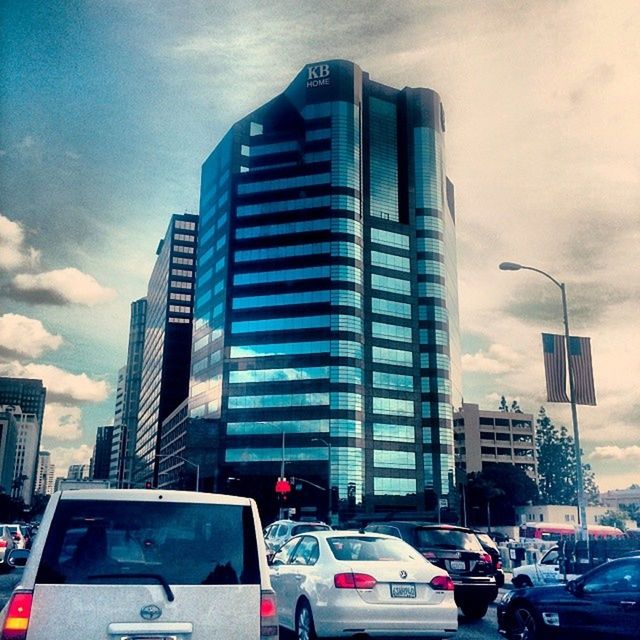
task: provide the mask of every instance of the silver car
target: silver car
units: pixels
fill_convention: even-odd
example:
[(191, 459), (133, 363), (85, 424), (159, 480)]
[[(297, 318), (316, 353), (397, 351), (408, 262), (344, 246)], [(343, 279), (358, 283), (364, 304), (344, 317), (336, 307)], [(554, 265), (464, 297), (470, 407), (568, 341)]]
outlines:
[(445, 638), (454, 635), (458, 627), (458, 613), (454, 598), (454, 585), (446, 571), (433, 565), (407, 543), (391, 536), (351, 531), (323, 531), (301, 534), (291, 539), (276, 553), (271, 562), (271, 580), (277, 596), (281, 626), (295, 631), (299, 640), (307, 640), (317, 637), (350, 637), (355, 635), (403, 637), (428, 637)]
[(0, 525), (0, 571), (5, 571), (10, 569), (11, 567), (7, 562), (7, 558), (10, 551), (16, 546), (12, 535), (7, 525)]
[(52, 495), (20, 583), (0, 616), (0, 638), (7, 631), (20, 629), (27, 640), (85, 640), (89, 638), (144, 640), (277, 640), (278, 630), (275, 596), (271, 589), (259, 518), (255, 502), (247, 498), (190, 492), (151, 490), (68, 490)]

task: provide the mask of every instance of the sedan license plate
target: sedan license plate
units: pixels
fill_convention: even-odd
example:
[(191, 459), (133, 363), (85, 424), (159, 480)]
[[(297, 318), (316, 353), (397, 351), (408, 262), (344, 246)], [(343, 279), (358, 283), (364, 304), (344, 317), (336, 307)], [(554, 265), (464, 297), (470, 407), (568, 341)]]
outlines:
[(391, 593), (391, 597), (398, 598), (416, 598), (416, 588), (415, 584), (397, 583), (393, 583), (390, 585)]
[(464, 570), (466, 569), (466, 565), (464, 561), (457, 560), (453, 560), (451, 561), (450, 562), (450, 568), (453, 570)]

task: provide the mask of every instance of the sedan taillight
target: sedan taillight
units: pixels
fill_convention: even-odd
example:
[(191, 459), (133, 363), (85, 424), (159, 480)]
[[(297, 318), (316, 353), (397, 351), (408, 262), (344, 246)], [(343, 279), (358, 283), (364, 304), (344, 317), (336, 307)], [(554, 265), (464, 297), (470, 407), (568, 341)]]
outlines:
[(7, 542), (6, 540), (0, 539), (0, 548), (6, 548), (8, 543)]
[(450, 576), (446, 575), (438, 575), (433, 578), (429, 584), (435, 590), (454, 591), (454, 584)]
[(373, 589), (377, 583), (376, 579), (368, 574), (358, 573), (354, 573), (342, 573), (334, 575), (334, 584), (336, 588), (347, 589)]
[(26, 638), (30, 616), (33, 596), (32, 592), (16, 592), (12, 596), (8, 606), (7, 614), (2, 629), (0, 640), (25, 640)]

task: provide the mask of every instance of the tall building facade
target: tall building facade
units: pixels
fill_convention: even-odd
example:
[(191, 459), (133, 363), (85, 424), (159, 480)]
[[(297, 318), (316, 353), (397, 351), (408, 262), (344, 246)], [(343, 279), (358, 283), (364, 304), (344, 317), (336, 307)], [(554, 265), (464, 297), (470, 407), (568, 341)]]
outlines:
[(463, 474), (481, 472), (491, 466), (507, 464), (519, 467), (537, 483), (538, 479), (535, 443), (535, 421), (533, 415), (528, 413), (481, 410), (477, 404), (463, 403), (459, 410), (454, 413), (454, 431), (456, 463)]
[(93, 460), (92, 479), (109, 479), (110, 475), (110, 464), (114, 426), (109, 425), (98, 427), (96, 433), (96, 438), (93, 451)]
[(0, 493), (10, 494), (13, 484), (18, 432), (18, 424), (13, 414), (13, 405), (7, 407), (0, 405)]
[(250, 492), (268, 510), (275, 509), (273, 483), (284, 465), (286, 475), (301, 478), (287, 504), (306, 509), (319, 502), (346, 517), (361, 509), (368, 513), (398, 505), (424, 510), (427, 491), (446, 497), (452, 484), (454, 467), (452, 408), (461, 402), (454, 203), (452, 183), (446, 178), (444, 160), (444, 111), (438, 94), (428, 89), (397, 89), (377, 83), (352, 62), (335, 60), (307, 65), (281, 94), (235, 124), (204, 163), (202, 170), (198, 258), (189, 413), (216, 421), (217, 489)]
[[(113, 486), (119, 488), (132, 486), (133, 478), (133, 470), (136, 466), (136, 444), (145, 337), (147, 305), (147, 298), (141, 298), (131, 303), (131, 307), (127, 361), (124, 373), (124, 378), (121, 382), (121, 369), (118, 379), (118, 387), (114, 420), (114, 433), (112, 445), (110, 472), (110, 479)], [(121, 395), (122, 401), (118, 401)]]
[(38, 457), (38, 461), (36, 478), (35, 493), (45, 495), (51, 495), (53, 492), (55, 469), (55, 465), (51, 461), (50, 456), (50, 452), (46, 451), (40, 451)]
[(148, 287), (146, 310), (145, 333), (140, 386), (135, 456), (131, 461), (132, 473), (136, 483), (151, 481), (156, 486), (158, 481), (160, 442), (162, 421), (188, 396), (192, 331), (193, 295), (195, 276), (195, 258), (198, 224), (198, 216), (190, 214), (177, 214), (172, 216), (164, 239), (160, 241), (157, 251), (157, 257)]
[(30, 506), (31, 504), (36, 484), (38, 455), (41, 436), (41, 424), (36, 413), (25, 412), (18, 406), (12, 407), (5, 405), (4, 410), (11, 410), (18, 426), (17, 433), (15, 456), (11, 494), (15, 498), (21, 498), (26, 506)]
[(0, 377), (0, 405), (10, 405), (19, 406), (23, 413), (34, 414), (39, 424), (42, 426), (45, 406), (46, 389), (43, 385), (42, 380), (36, 379)]

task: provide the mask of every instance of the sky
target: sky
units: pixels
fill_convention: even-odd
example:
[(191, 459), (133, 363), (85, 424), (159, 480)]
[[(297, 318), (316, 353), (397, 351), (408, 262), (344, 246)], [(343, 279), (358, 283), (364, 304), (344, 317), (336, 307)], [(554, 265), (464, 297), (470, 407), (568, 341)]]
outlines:
[(561, 292), (538, 273), (498, 271), (500, 261), (513, 261), (539, 268), (566, 283), (572, 334), (591, 337), (598, 407), (578, 407), (584, 461), (591, 464), (601, 490), (624, 488), (640, 480), (640, 259), (640, 8), (636, 0), (532, 0), (526, 3), (505, 0), (301, 1), (131, 0), (7, 0), (0, 4), (0, 333), (0, 375), (42, 378), (48, 390), (42, 443), (59, 469), (89, 460), (97, 427), (113, 423), (117, 371), (126, 361), (130, 302), (145, 295), (158, 244), (173, 213), (197, 212), (201, 164), (234, 122), (282, 91), (305, 64), (337, 57), (355, 61), (375, 80), (396, 87), (430, 87), (441, 94), (447, 116), (446, 169), (456, 188), (456, 203), (464, 401), (495, 410), (502, 394), (535, 415), (543, 404), (556, 424), (572, 425), (568, 405), (546, 403), (540, 332), (562, 333)]

